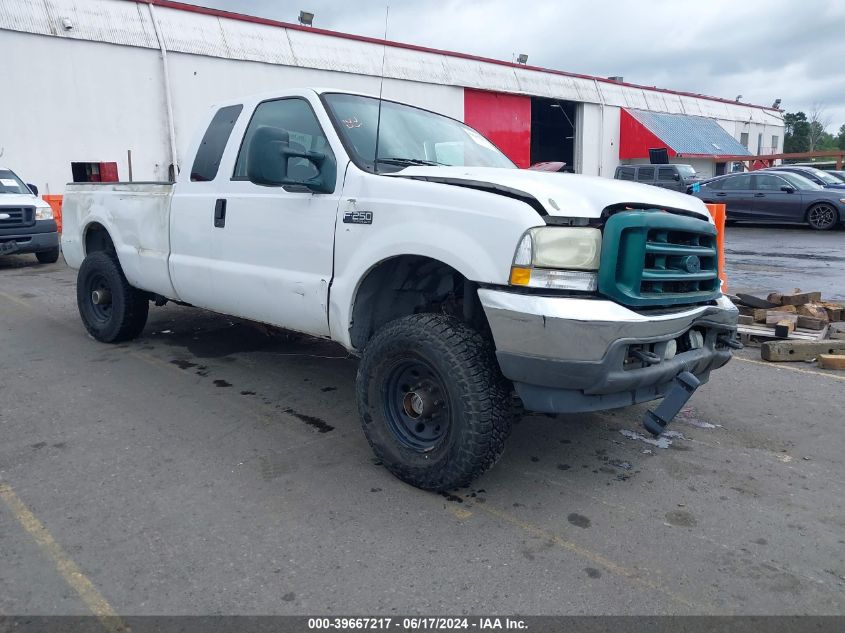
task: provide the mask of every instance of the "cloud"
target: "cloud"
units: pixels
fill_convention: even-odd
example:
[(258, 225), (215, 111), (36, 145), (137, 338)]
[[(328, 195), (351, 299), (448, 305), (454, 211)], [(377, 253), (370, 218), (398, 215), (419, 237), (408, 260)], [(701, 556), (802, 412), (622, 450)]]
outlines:
[[(768, 106), (778, 97), (787, 111), (809, 110), (814, 103), (823, 103), (832, 121), (832, 131), (845, 122), (845, 35), (845, 1), (819, 0), (806, 7), (787, 0), (709, 0), (705, 3), (651, 0), (624, 3), (617, 0), (566, 1), (562, 0), (538, 0), (516, 3), (511, 0), (387, 0), (390, 5), (388, 39), (507, 60), (526, 52), (532, 65), (601, 76), (621, 75), (631, 82), (734, 99), (740, 93), (744, 101)], [(314, 26), (380, 38), (384, 33), (385, 2), (336, 0), (305, 0), (283, 7), (275, 0), (193, 0), (197, 4), (295, 23), (299, 9), (315, 12)]]

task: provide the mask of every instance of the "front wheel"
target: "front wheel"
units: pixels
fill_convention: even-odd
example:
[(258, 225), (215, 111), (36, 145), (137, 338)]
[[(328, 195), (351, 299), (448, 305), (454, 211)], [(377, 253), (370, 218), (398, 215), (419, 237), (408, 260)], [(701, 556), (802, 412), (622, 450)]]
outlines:
[(436, 314), (418, 314), (399, 319), (384, 326), (366, 346), (356, 377), (358, 405), (364, 432), (376, 455), (391, 473), (406, 482), (422, 489), (442, 491), (466, 485), (490, 468), (502, 453), (511, 425), (510, 389), (501, 374), (491, 344), (477, 332), (454, 318)]
[(87, 256), (80, 267), (77, 279), (77, 301), (79, 313), (88, 332), (98, 341), (112, 343), (129, 340), (138, 336), (145, 326), (148, 314), (149, 304), (146, 294), (130, 285), (126, 279), (116, 259), (105, 252), (99, 251)]
[(839, 220), (837, 209), (833, 205), (826, 203), (821, 203), (813, 206), (807, 211), (807, 222), (812, 229), (819, 230), (829, 230), (835, 227)]
[(45, 251), (40, 251), (35, 253), (37, 260), (41, 263), (46, 264), (51, 263), (55, 263), (59, 260), (60, 248), (56, 247)]

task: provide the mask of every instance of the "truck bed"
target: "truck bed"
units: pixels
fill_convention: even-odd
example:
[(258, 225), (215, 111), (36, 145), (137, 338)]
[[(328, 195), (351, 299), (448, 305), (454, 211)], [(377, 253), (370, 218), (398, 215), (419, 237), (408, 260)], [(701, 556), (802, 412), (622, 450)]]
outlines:
[(68, 183), (63, 200), (63, 224), (62, 246), (67, 264), (73, 268), (79, 268), (86, 254), (85, 236), (98, 224), (108, 227), (122, 268), (128, 280), (133, 286), (172, 298), (177, 298), (171, 282), (168, 266), (170, 247), (170, 205), (173, 188), (172, 182), (118, 182), (114, 183)]

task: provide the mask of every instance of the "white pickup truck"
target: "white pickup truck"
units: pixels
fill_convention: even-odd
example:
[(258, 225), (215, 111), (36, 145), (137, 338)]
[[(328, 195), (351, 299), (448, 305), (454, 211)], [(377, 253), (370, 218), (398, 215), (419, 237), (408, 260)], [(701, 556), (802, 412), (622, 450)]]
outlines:
[(191, 170), (182, 170), (176, 183), (70, 184), (65, 195), (63, 249), (68, 265), (78, 268), (77, 299), (82, 320), (93, 337), (106, 343), (136, 338), (144, 328), (150, 302), (174, 301), (334, 340), (361, 358), (357, 375), (357, 398), (363, 429), (375, 453), (396, 476), (423, 489), (443, 490), (464, 485), (490, 467), (500, 455), (514, 415), (514, 391), (527, 411), (586, 412), (665, 398), (645, 419), (646, 428), (658, 434), (698, 385), (729, 360), (736, 341), (736, 308), (721, 293), (717, 267), (716, 230), (702, 201), (684, 194), (608, 179), (520, 170), (478, 132), (455, 120), (404, 104), (335, 90), (291, 90), (229, 102), (211, 110), (191, 149)]

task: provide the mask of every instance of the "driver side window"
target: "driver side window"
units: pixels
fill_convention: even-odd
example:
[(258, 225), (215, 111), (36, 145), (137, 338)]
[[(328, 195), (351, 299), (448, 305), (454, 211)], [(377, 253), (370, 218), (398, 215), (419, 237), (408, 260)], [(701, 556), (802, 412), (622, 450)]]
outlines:
[[(233, 180), (251, 180), (257, 184), (272, 185), (283, 179), (301, 182), (321, 178), (333, 187), (335, 175), (335, 159), (328, 141), (309, 103), (302, 98), (288, 98), (259, 103), (245, 132), (234, 170)], [(284, 159), (282, 151), (305, 154), (311, 152), (326, 156), (320, 168), (312, 161), (302, 157), (292, 156)]]
[(722, 181), (722, 191), (735, 191), (751, 189), (751, 176), (748, 174), (742, 174), (727, 178)]
[(755, 189), (765, 191), (780, 191), (781, 187), (789, 184), (780, 177), (768, 174), (759, 174), (755, 176), (756, 182)]

